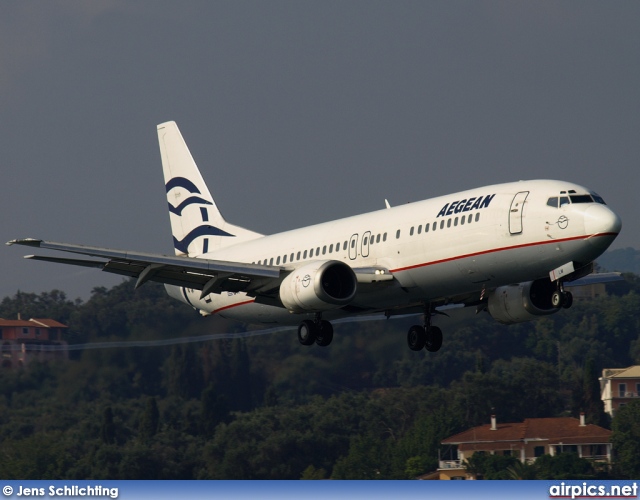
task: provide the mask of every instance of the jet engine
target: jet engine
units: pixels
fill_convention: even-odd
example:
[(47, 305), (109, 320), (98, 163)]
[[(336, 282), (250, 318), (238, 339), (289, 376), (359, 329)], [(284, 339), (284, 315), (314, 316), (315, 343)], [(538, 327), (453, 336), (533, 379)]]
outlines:
[(551, 298), (557, 286), (547, 278), (533, 281), (498, 287), (488, 297), (488, 311), (493, 318), (502, 324), (511, 324), (533, 320), (541, 316), (548, 315), (558, 312), (560, 308), (552, 306)]
[(357, 288), (357, 278), (351, 267), (342, 262), (334, 260), (327, 261), (315, 261), (302, 266), (289, 274), (280, 285), (280, 298), (284, 306), (293, 313), (318, 312), (342, 307), (350, 303), (355, 296)]

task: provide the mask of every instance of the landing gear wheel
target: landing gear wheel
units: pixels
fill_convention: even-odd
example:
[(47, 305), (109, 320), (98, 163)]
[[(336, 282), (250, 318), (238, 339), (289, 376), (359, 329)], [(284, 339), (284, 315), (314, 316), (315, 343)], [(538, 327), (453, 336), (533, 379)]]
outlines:
[(318, 346), (328, 346), (332, 342), (333, 336), (333, 326), (329, 321), (323, 320), (317, 325), (313, 325), (317, 327), (315, 342)]
[(566, 292), (564, 293), (565, 297), (562, 306), (563, 308), (567, 309), (571, 307), (573, 302), (573, 296), (571, 292)]
[(565, 300), (564, 293), (560, 291), (556, 291), (552, 293), (551, 298), (551, 303), (554, 308), (558, 308), (562, 307)]
[(308, 346), (312, 345), (316, 340), (316, 332), (317, 330), (316, 325), (313, 321), (309, 320), (303, 320), (298, 327), (298, 338), (299, 342), (303, 345)]
[(426, 332), (424, 327), (417, 325), (413, 325), (409, 330), (407, 337), (407, 342), (410, 349), (414, 351), (419, 351), (424, 348), (427, 338)]
[(430, 352), (436, 352), (441, 348), (443, 340), (443, 335), (441, 329), (437, 327), (433, 326), (426, 332), (426, 338), (425, 349)]

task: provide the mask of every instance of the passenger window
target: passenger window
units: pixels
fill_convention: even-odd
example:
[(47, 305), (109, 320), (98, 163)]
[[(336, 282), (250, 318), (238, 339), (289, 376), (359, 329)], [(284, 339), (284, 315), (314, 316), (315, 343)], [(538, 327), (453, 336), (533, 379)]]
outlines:
[(396, 235), (396, 239), (399, 239), (400, 238), (401, 230), (397, 230)]
[(314, 250), (312, 249), (310, 249), (309, 252), (309, 257), (312, 258), (314, 254)]
[(457, 217), (455, 217), (454, 222), (454, 226), (457, 226), (458, 224), (458, 222), (459, 218)]
[(354, 238), (351, 242), (351, 248), (355, 248), (356, 243), (356, 239)]
[(330, 244), (329, 249), (329, 253), (333, 253), (333, 244)]
[(558, 197), (550, 197), (547, 202), (547, 205), (554, 208), (558, 208)]
[(366, 246), (368, 241), (368, 238), (365, 236), (363, 240), (363, 245)]
[(303, 259), (307, 259), (307, 250), (305, 250), (303, 254)]
[(417, 231), (418, 234), (421, 234), (422, 230), (422, 225), (419, 225)]
[(464, 216), (462, 216), (460, 221), (461, 225), (464, 225), (465, 223), (466, 217)]
[(478, 222), (480, 217), (480, 213), (478, 213), (480, 212), (476, 213), (475, 217), (475, 221)]
[(414, 232), (414, 228), (413, 225), (410, 229), (410, 236), (413, 236)]
[(430, 226), (430, 224), (428, 223), (426, 224), (425, 225), (425, 233), (429, 232)]
[(287, 255), (284, 255), (283, 257), (283, 261), (282, 261), (284, 265), (287, 261)]
[(447, 228), (450, 228), (451, 226), (451, 219), (448, 219), (447, 222)]
[(299, 250), (297, 253), (296, 260), (298, 260), (299, 261), (301, 257), (301, 253)]
[(315, 255), (318, 256), (320, 255), (320, 247), (317, 247), (316, 250)]
[(566, 197), (560, 197), (560, 207), (561, 207), (565, 205), (570, 203), (569, 200), (569, 198), (565, 196)]
[(346, 251), (348, 247), (348, 242), (346, 241), (344, 241), (343, 246), (343, 250)]
[(325, 255), (326, 253), (327, 247), (325, 244), (323, 247), (322, 254)]
[(380, 241), (380, 234), (377, 234), (376, 239), (376, 243), (379, 243)]
[(444, 227), (445, 222), (443, 219), (440, 223), (440, 229), (443, 229)]
[(473, 216), (471, 213), (468, 217), (468, 223), (472, 223), (472, 220)]
[(273, 265), (273, 260), (275, 259), (271, 258), (270, 261), (269, 265)]
[(383, 235), (383, 242), (386, 242), (387, 238), (387, 234), (386, 231)]
[(279, 265), (280, 263), (280, 256), (278, 256), (276, 260), (276, 265)]

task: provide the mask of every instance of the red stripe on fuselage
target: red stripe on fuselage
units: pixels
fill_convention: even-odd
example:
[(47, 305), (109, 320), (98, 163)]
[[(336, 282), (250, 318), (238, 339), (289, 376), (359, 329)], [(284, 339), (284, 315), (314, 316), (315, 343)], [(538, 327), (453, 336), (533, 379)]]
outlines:
[(471, 257), (504, 251), (549, 244), (559, 243), (584, 239), (587, 240), (595, 237), (612, 236), (617, 236), (618, 233), (600, 233), (595, 235), (579, 236), (561, 239), (557, 239), (546, 241), (541, 241), (506, 247), (491, 249), (463, 255), (451, 257), (435, 261), (418, 264), (390, 270), (391, 273), (401, 272), (409, 270), (453, 261)]
[(220, 312), (231, 308), (248, 304), (253, 303), (255, 302), (255, 298), (251, 300), (245, 301), (233, 304), (228, 305), (220, 308), (213, 311), (212, 312), (211, 314), (215, 314)]

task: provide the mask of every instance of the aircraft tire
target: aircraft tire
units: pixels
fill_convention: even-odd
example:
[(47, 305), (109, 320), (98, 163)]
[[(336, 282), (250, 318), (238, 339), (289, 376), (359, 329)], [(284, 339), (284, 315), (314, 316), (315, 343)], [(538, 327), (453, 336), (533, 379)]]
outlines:
[(562, 307), (566, 309), (570, 308), (572, 306), (573, 302), (573, 296), (571, 292), (565, 292), (564, 295), (565, 296), (563, 302)]
[(414, 325), (410, 327), (407, 337), (407, 342), (410, 349), (414, 351), (418, 351), (422, 350), (425, 346), (426, 340), (426, 332), (423, 326), (418, 325)]
[(432, 326), (426, 335), (425, 349), (430, 352), (437, 352), (441, 348), (443, 340), (443, 335), (441, 329), (437, 327)]
[(564, 298), (563, 293), (559, 291), (556, 291), (552, 293), (551, 298), (551, 303), (554, 308), (559, 308), (563, 306)]
[(323, 320), (319, 324), (317, 330), (316, 337), (315, 341), (317, 345), (323, 347), (328, 346), (332, 342), (333, 336), (333, 326), (329, 321)]
[(310, 320), (303, 320), (298, 327), (298, 338), (299, 342), (303, 345), (308, 346), (312, 345), (316, 340), (316, 326), (314, 322)]

